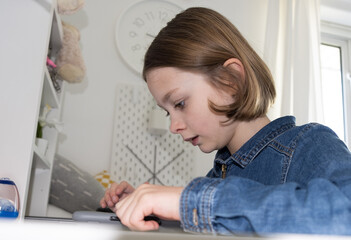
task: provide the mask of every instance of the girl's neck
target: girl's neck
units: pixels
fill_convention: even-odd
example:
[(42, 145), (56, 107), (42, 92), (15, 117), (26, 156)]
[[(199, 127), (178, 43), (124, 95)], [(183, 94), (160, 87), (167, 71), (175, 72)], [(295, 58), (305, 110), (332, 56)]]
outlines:
[(270, 123), (270, 121), (267, 116), (265, 116), (249, 121), (239, 121), (235, 122), (236, 126), (236, 127), (233, 138), (227, 146), (227, 147), (232, 155), (234, 153), (238, 150), (251, 138), (260, 130), (269, 123)]

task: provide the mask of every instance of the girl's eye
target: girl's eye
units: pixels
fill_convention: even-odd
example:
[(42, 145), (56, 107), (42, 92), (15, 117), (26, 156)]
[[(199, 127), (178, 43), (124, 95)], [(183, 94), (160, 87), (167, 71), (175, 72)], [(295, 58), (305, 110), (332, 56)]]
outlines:
[[(185, 101), (183, 100), (179, 102), (174, 104), (174, 108), (177, 109), (177, 108), (182, 109), (185, 107)], [(168, 111), (164, 110), (166, 111), (166, 116), (168, 117), (170, 115)]]
[(183, 109), (185, 105), (185, 101), (183, 101), (185, 100), (181, 101), (175, 104), (175, 108), (178, 108)]

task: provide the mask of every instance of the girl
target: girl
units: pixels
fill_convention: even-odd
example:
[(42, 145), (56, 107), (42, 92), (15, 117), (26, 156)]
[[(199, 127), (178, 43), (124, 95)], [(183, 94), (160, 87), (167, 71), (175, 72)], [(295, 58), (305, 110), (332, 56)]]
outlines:
[(290, 116), (283, 117), (270, 122), (266, 114), (275, 97), (274, 83), (268, 68), (235, 27), (223, 16), (212, 10), (204, 8), (191, 8), (179, 14), (162, 29), (149, 48), (145, 56), (143, 76), (151, 93), (160, 107), (166, 110), (171, 120), (170, 130), (206, 153), (218, 150), (213, 167), (206, 177), (200, 177), (193, 180), (184, 188), (144, 184), (135, 189), (125, 182), (115, 184), (107, 191), (101, 202), (101, 207), (111, 207), (124, 224), (134, 230), (155, 230), (159, 225), (154, 221), (144, 221), (145, 216), (153, 214), (163, 219), (180, 220), (184, 231), (221, 234), (286, 232), (292, 233), (351, 234), (351, 154), (344, 143), (328, 128), (318, 124), (312, 123), (296, 127), (294, 117)]

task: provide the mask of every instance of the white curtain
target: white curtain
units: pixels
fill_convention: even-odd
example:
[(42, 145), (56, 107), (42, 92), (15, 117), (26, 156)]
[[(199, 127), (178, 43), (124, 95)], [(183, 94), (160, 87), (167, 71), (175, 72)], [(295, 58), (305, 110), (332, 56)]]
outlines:
[(264, 52), (263, 58), (271, 70), (274, 78), (277, 90), (277, 95), (276, 102), (268, 114), (271, 119), (286, 115), (294, 115), (297, 120), (297, 124), (301, 124), (313, 121), (323, 123), (323, 112), (321, 90), (320, 51), (320, 29), (319, 0), (269, 0), (268, 4), (267, 23)]

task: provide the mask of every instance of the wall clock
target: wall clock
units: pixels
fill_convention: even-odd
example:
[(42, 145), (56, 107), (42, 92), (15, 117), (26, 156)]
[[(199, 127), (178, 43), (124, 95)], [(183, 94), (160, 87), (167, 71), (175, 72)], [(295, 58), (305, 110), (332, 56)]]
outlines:
[(161, 0), (143, 0), (145, 1), (136, 2), (128, 8), (125, 11), (117, 21), (115, 35), (116, 42), (118, 51), (127, 65), (137, 73), (141, 74), (143, 66), (144, 55), (149, 46), (154, 38), (163, 27), (166, 26), (167, 22), (174, 18), (174, 16), (182, 10), (181, 8), (173, 3)]

